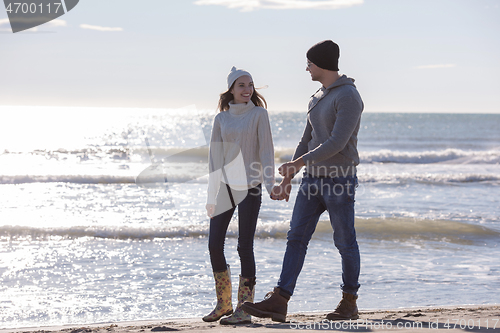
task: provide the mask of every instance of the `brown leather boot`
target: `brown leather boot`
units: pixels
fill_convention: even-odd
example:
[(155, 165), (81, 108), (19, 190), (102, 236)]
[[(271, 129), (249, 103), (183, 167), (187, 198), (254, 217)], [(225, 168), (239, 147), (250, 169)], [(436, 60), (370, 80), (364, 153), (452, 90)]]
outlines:
[(326, 318), (331, 321), (342, 320), (354, 320), (359, 318), (358, 309), (356, 303), (358, 296), (343, 292), (343, 296), (336, 309), (334, 312), (328, 314)]
[(241, 308), (246, 312), (253, 316), (264, 318), (270, 318), (274, 321), (281, 322), (285, 322), (286, 318), (287, 310), (287, 304), (290, 298), (286, 293), (282, 292), (281, 293), (279, 288), (275, 287), (273, 292), (266, 293), (265, 300), (258, 303), (245, 302)]

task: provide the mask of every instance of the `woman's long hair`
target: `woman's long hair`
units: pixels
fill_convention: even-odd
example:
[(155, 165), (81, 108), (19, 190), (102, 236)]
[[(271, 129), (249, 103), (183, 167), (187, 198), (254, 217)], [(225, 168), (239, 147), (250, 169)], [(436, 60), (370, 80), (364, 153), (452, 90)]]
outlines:
[[(229, 108), (229, 102), (231, 102), (234, 98), (233, 93), (232, 95), (231, 91), (233, 88), (235, 83), (233, 83), (231, 87), (225, 92), (221, 94), (220, 95), (219, 103), (218, 104), (218, 108), (219, 112), (227, 111)], [(257, 106), (262, 107), (267, 109), (267, 103), (263, 96), (257, 92), (255, 87), (254, 87), (252, 96), (251, 97), (251, 101)]]

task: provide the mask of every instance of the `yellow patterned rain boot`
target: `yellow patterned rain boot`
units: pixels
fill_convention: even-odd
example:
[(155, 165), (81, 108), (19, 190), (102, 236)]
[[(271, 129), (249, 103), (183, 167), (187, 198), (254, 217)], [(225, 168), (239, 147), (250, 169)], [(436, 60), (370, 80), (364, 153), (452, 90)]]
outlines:
[(255, 293), (255, 289), (256, 279), (255, 277), (251, 278), (245, 278), (240, 275), (239, 287), (238, 292), (238, 304), (236, 309), (234, 313), (229, 317), (221, 319), (220, 324), (225, 325), (229, 325), (244, 324), (251, 323), (251, 316), (242, 309), (241, 308), (242, 304), (246, 301), (253, 302)]
[(202, 318), (204, 322), (211, 322), (219, 320), (222, 316), (229, 315), (233, 314), (232, 301), (232, 291), (229, 264), (226, 271), (220, 272), (214, 272), (215, 286), (217, 298), (217, 304), (214, 310), (208, 315)]

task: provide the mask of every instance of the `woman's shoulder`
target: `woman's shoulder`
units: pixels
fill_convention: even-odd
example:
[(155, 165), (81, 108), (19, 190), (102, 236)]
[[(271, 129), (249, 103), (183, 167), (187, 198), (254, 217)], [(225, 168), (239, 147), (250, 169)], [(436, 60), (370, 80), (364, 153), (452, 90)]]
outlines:
[(252, 110), (252, 112), (253, 112), (259, 115), (262, 114), (268, 115), (268, 111), (264, 108), (259, 106), (255, 106)]
[(229, 112), (227, 111), (220, 111), (219, 113), (218, 111), (214, 118), (214, 121), (219, 121), (223, 118), (228, 115)]

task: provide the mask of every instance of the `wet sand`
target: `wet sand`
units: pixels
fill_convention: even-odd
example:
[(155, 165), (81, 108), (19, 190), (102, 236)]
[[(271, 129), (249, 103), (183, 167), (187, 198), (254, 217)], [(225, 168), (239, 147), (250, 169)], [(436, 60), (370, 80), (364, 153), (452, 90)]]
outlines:
[(252, 317), (252, 324), (223, 326), (218, 323), (205, 323), (199, 318), (170, 319), (161, 321), (139, 321), (95, 324), (87, 325), (73, 325), (53, 327), (22, 328), (12, 329), (0, 329), (0, 333), (8, 332), (43, 333), (55, 332), (62, 333), (124, 333), (181, 331), (215, 333), (219, 332), (242, 331), (259, 333), (301, 331), (313, 331), (366, 332), (483, 332), (500, 332), (500, 305), (485, 305), (481, 306), (463, 306), (401, 309), (389, 310), (360, 311), (360, 318), (354, 321), (330, 322), (325, 319), (326, 312), (288, 314), (286, 323), (277, 323), (270, 320)]

